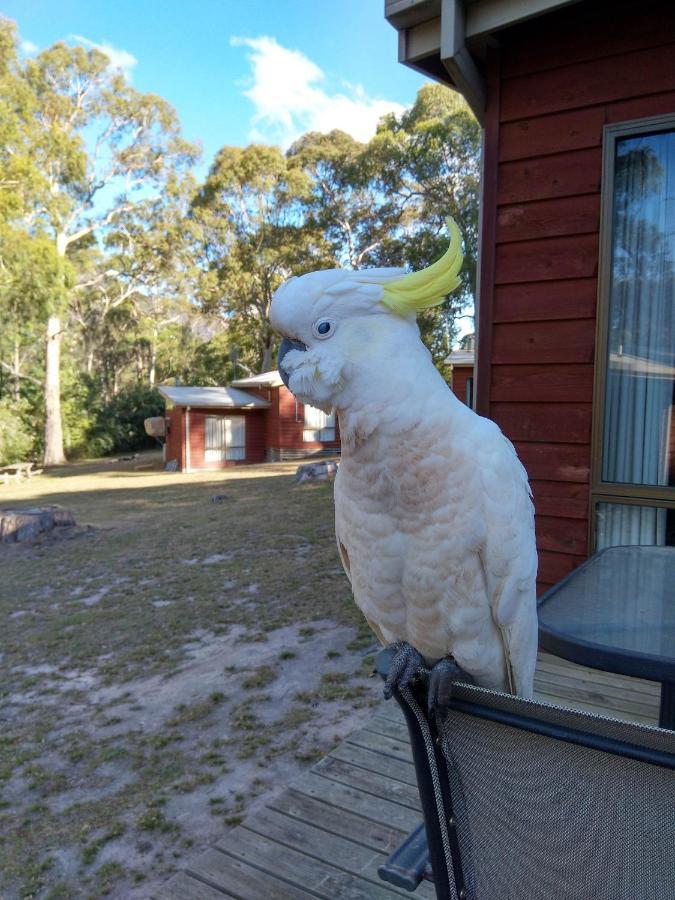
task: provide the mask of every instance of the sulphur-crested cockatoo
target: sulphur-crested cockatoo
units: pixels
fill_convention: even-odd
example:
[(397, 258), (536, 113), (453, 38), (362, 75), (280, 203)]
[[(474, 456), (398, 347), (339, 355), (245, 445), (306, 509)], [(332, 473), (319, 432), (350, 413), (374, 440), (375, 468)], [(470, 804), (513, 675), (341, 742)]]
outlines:
[(270, 322), (284, 336), (279, 355), (280, 374), (299, 401), (338, 414), (343, 454), (335, 482), (336, 534), (340, 556), (357, 603), (379, 640), (398, 649), (390, 673), (389, 689), (410, 683), (423, 663), (439, 669), (438, 662), (448, 658), (479, 685), (531, 697), (537, 647), (535, 579), (537, 565), (531, 496), (526, 474), (511, 444), (492, 421), (479, 416), (455, 397), (439, 373), (420, 339), (415, 313), (440, 303), (458, 284), (462, 260), (461, 235), (450, 218), (451, 245), (445, 255), (430, 268), (408, 275), (402, 269), (324, 270), (289, 279), (276, 291), (271, 305)]

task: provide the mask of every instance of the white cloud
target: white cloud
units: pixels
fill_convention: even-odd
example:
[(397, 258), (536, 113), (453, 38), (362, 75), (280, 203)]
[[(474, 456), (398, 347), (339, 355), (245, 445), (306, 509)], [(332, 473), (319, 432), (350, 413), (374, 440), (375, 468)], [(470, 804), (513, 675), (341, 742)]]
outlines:
[(20, 50), (26, 55), (31, 55), (36, 53), (39, 51), (39, 47), (36, 44), (29, 40), (23, 40), (20, 45)]
[(300, 52), (283, 47), (273, 38), (264, 36), (255, 39), (232, 38), (231, 43), (236, 46), (245, 46), (250, 49), (249, 58), (252, 69), (252, 76), (244, 91), (255, 107), (250, 135), (251, 140), (280, 144), (285, 148), (302, 134), (310, 130), (324, 132), (339, 129), (348, 133), (358, 140), (367, 141), (374, 133), (379, 119), (388, 112), (401, 113), (405, 108), (398, 103), (369, 97), (360, 85), (343, 85), (344, 92), (329, 93), (324, 87), (325, 74), (314, 62)]
[(116, 48), (106, 42), (97, 43), (83, 36), (72, 34), (70, 39), (78, 42), (89, 48), (98, 50), (106, 55), (110, 60), (110, 64), (111, 68), (119, 70), (129, 82), (131, 81), (132, 71), (137, 64), (137, 59), (129, 52), (125, 50)]

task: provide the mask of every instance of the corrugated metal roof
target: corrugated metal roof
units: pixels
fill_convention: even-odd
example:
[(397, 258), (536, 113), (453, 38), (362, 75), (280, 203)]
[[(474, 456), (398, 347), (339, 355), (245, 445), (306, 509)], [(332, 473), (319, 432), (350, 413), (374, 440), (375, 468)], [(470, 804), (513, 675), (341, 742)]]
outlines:
[(177, 406), (236, 408), (269, 408), (269, 403), (263, 399), (238, 389), (230, 387), (181, 386), (159, 386), (160, 394)]
[(272, 370), (258, 375), (245, 377), (241, 379), (237, 379), (231, 382), (233, 387), (277, 387), (282, 386), (283, 382), (277, 370)]

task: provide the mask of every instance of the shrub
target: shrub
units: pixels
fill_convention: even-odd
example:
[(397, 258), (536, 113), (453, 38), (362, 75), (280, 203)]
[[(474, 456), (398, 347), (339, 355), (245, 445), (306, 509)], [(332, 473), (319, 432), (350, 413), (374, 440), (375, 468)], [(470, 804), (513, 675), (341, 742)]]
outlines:
[(144, 432), (144, 420), (149, 417), (162, 415), (164, 410), (164, 402), (157, 390), (146, 385), (134, 385), (120, 391), (110, 402), (93, 411), (94, 420), (85, 438), (87, 454), (99, 456), (114, 452), (134, 451), (147, 447), (155, 446), (155, 441)]
[(33, 446), (33, 438), (28, 429), (21, 414), (21, 406), (5, 400), (0, 402), (0, 465), (6, 465), (16, 462), (25, 461), (32, 456)]

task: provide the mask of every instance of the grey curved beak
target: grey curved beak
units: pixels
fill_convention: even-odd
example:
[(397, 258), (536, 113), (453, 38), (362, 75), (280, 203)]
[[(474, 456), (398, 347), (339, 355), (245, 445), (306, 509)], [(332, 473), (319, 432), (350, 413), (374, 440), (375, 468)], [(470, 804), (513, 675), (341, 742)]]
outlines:
[(288, 338), (284, 337), (281, 343), (278, 354), (277, 362), (279, 374), (286, 387), (289, 388), (289, 377), (282, 365), (284, 356), (291, 350), (307, 351), (306, 345), (299, 341), (295, 341)]

